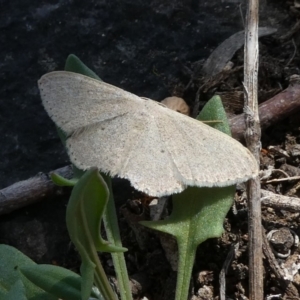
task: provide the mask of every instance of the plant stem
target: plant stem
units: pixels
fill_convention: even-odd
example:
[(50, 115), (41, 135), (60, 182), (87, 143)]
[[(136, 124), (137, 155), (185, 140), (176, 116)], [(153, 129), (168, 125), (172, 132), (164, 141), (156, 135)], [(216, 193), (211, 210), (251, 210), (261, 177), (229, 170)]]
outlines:
[(111, 299), (111, 300), (115, 299), (117, 300), (116, 294), (113, 291), (102, 266), (99, 260), (99, 258), (96, 252), (93, 251), (93, 254), (92, 254), (94, 258), (93, 262), (96, 264), (94, 276), (94, 280), (95, 284), (101, 293), (104, 299)]
[(143, 225), (153, 229), (173, 235), (176, 239), (178, 244), (178, 256), (179, 258), (176, 291), (176, 300), (184, 300), (188, 298), (188, 294), (193, 265), (197, 248), (199, 244), (210, 238), (220, 237), (224, 231), (223, 224), (225, 217), (232, 204), (235, 190), (235, 186), (230, 186), (226, 187), (208, 188), (189, 187), (181, 193), (173, 195), (173, 209), (171, 214), (168, 219), (160, 221), (147, 221), (139, 222)]
[[(191, 249), (191, 248), (189, 243), (179, 243), (178, 246), (179, 259), (178, 264), (178, 270), (176, 288), (176, 295), (175, 300), (178, 300), (187, 299), (188, 291), (189, 293), (190, 280), (186, 280), (191, 278), (192, 270), (195, 258), (195, 249)], [(190, 255), (181, 255), (184, 253), (188, 253)]]
[[(106, 211), (103, 216), (107, 237), (108, 241), (117, 246), (122, 247), (122, 244), (118, 225), (114, 199), (111, 184), (111, 179), (107, 176), (103, 176), (106, 182), (110, 192), (109, 200), (108, 201)], [(117, 276), (118, 283), (120, 295), (122, 300), (132, 300), (132, 295), (130, 287), (130, 283), (125, 260), (124, 253), (120, 252), (116, 253), (112, 253), (112, 257), (116, 274)]]

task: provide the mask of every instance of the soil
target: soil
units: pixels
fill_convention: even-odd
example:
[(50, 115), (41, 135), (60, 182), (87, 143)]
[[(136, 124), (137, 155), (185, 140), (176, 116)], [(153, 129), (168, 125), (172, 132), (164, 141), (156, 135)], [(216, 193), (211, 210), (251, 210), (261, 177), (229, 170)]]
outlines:
[[(205, 82), (206, 88), (200, 90), (200, 107), (215, 93), (222, 94), (226, 100), (232, 91), (236, 95), (234, 104), (223, 100), (229, 115), (242, 113), (241, 91), (243, 93), (243, 49), (238, 50), (231, 59), (237, 69), (232, 75), (210, 86), (200, 70), (212, 51), (222, 42), (237, 32), (242, 30), (246, 1), (228, 0), (196, 1), (192, 0), (140, 1), (127, 0), (119, 1), (70, 0), (52, 1), (1, 1), (0, 2), (0, 52), (2, 59), (0, 65), (1, 84), (0, 89), (0, 149), (1, 153), (0, 172), (0, 189), (33, 176), (40, 172), (48, 172), (70, 163), (57, 135), (55, 127), (42, 107), (36, 82), (46, 72), (63, 69), (66, 57), (71, 53), (76, 55), (99, 75), (105, 81), (143, 97), (159, 100), (171, 95), (182, 96), (193, 109), (197, 92)], [(70, 190), (65, 189), (64, 193), (0, 217), (0, 242), (14, 246), (38, 263), (56, 264), (77, 271), (80, 265), (79, 257), (69, 239), (65, 224), (65, 210)], [(247, 299), (248, 294), (247, 211), (244, 188), (241, 184), (237, 190), (234, 208), (228, 213), (224, 226), (225, 232), (220, 239), (210, 239), (199, 246), (193, 273), (192, 288), (193, 299), (218, 299), (220, 289), (218, 276), (232, 245), (239, 245), (226, 276), (226, 293), (229, 299)], [(157, 234), (147, 231), (148, 238), (141, 244), (130, 222), (148, 208), (144, 196), (135, 192), (125, 180), (114, 179), (114, 191), (119, 214), (123, 243), (129, 250), (126, 254), (129, 274), (136, 278), (143, 278), (143, 288), (135, 295), (135, 299), (147, 298), (157, 300), (173, 299), (177, 273), (173, 271)], [(276, 33), (260, 38), (259, 102), (265, 101), (288, 86), (290, 76), (294, 74), (300, 75), (298, 46), (300, 37), (297, 25), (300, 14), (300, 9), (294, 6), (294, 1), (274, 1), (260, 2), (260, 25), (278, 29)], [(291, 166), (299, 170), (300, 125), (297, 114), (265, 130), (262, 134), (261, 170), (266, 170), (272, 166), (277, 169), (287, 166), (292, 176), (299, 175)], [(299, 214), (263, 206), (263, 224), (267, 232), (276, 229), (288, 228), (300, 235)], [(265, 260), (265, 296), (278, 295), (278, 299), (298, 299), (300, 291), (300, 282), (295, 276), (289, 289), (275, 277), (267, 260)], [(284, 195), (299, 197), (297, 181), (263, 184), (263, 188)], [(291, 251), (289, 258), (277, 258), (280, 265), (300, 253), (298, 247), (285, 241), (277, 250), (275, 241), (273, 247), (279, 252), (285, 252), (289, 246)], [(101, 258), (108, 275), (114, 276), (109, 254), (102, 254)], [(273, 172), (270, 178), (279, 178), (283, 175)], [(132, 203), (138, 203), (138, 211)]]

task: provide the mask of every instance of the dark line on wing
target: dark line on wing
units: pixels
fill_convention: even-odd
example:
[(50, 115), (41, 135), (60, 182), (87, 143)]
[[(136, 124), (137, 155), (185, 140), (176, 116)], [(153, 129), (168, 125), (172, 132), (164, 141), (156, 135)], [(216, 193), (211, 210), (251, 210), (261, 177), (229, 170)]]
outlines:
[[(71, 137), (72, 136), (80, 135), (83, 132), (87, 130), (89, 130), (100, 125), (104, 122), (111, 121), (120, 117), (122, 117), (129, 113), (130, 112), (126, 112), (110, 118), (108, 118), (104, 120), (98, 121), (88, 125), (84, 126), (79, 129), (76, 130), (67, 136), (67, 138)], [(68, 122), (63, 125), (70, 123)]]

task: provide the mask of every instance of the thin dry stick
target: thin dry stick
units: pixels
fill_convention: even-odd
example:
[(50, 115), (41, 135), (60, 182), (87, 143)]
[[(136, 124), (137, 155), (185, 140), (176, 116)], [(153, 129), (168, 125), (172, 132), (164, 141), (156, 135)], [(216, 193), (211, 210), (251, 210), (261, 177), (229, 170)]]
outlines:
[(294, 176), (292, 177), (282, 178), (269, 180), (265, 182), (266, 184), (279, 182), (290, 181), (296, 180), (300, 180), (300, 176)]
[(300, 203), (299, 198), (294, 197), (290, 197), (273, 193), (269, 191), (265, 190), (261, 190), (261, 194), (262, 196), (261, 201), (263, 205), (275, 208), (276, 209), (285, 210), (295, 212), (299, 212), (300, 210)]
[[(259, 109), (260, 123), (262, 129), (268, 128), (270, 126), (300, 111), (300, 75), (292, 75), (290, 78), (290, 83), (287, 89), (284, 90), (272, 98), (266, 101), (259, 105)], [(230, 123), (232, 135), (236, 139), (243, 140), (244, 136), (245, 128), (245, 114), (241, 114), (237, 116), (230, 119)]]
[[(245, 98), (245, 116), (246, 128), (245, 137), (247, 145), (249, 149), (257, 159), (257, 163), (259, 164), (260, 141), (261, 133), (258, 110), (257, 91), (258, 57), (258, 0), (249, 0), (247, 10), (245, 37), (244, 64), (244, 76)], [(249, 296), (250, 300), (263, 300), (263, 275), (262, 252), (262, 238), (261, 215), (260, 188), (260, 181), (258, 176), (248, 182), (248, 217), (249, 239)]]
[[(62, 193), (62, 188), (55, 185), (50, 178), (50, 174), (40, 173), (36, 176), (23, 181), (18, 182), (4, 189), (0, 190), (0, 215), (9, 213), (15, 210), (26, 206), (40, 201), (47, 198), (51, 195)], [(72, 178), (73, 171), (71, 166), (67, 166), (56, 170), (52, 171), (68, 179)]]

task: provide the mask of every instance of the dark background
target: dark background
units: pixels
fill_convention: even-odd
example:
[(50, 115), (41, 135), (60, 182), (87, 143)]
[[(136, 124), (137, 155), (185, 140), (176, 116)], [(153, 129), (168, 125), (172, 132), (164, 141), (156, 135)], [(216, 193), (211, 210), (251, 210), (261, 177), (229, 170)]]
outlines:
[[(1, 80), (0, 91), (0, 189), (20, 180), (26, 179), (40, 172), (47, 172), (68, 164), (68, 159), (58, 138), (53, 124), (42, 107), (36, 82), (43, 74), (55, 70), (63, 70), (66, 57), (72, 53), (76, 55), (99, 75), (105, 81), (141, 96), (159, 100), (172, 94), (184, 96), (191, 105), (195, 95), (184, 95), (183, 90), (191, 78), (186, 69), (193, 70), (193, 65), (205, 60), (216, 46), (231, 35), (243, 29), (243, 24), (240, 9), (245, 10), (244, 1), (222, 1), (218, 0), (204, 1), (187, 0), (175, 1), (150, 1), (120, 0), (98, 1), (88, 0), (82, 1), (72, 0), (50, 1), (0, 1), (0, 76)], [(262, 25), (276, 26), (278, 22), (278, 9), (270, 1), (267, 6), (262, 0), (261, 11), (269, 11), (261, 20)], [(272, 17), (276, 12), (276, 18)]]

